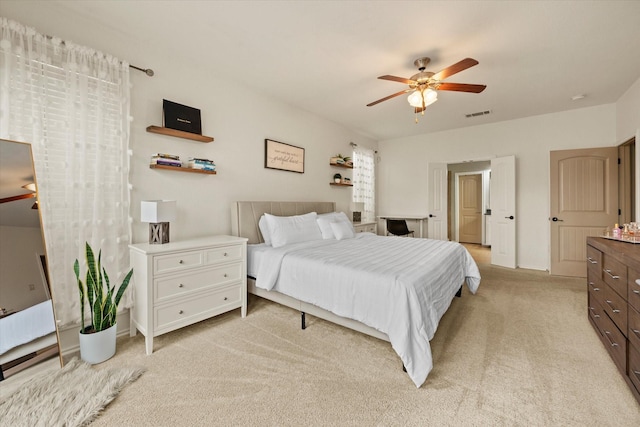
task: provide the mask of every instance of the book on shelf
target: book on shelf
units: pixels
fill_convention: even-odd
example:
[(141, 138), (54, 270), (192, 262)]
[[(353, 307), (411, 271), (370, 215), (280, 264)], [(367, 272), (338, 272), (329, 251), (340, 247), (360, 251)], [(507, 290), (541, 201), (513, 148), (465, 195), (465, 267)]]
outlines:
[(204, 170), (215, 171), (215, 165), (211, 165), (193, 164), (189, 164), (188, 167), (193, 169)]
[(161, 159), (152, 159), (150, 163), (150, 164), (155, 165), (153, 164), (160, 165), (178, 167), (182, 167), (182, 163), (178, 161), (172, 161)]
[(152, 158), (162, 158), (169, 159), (180, 160), (179, 156), (177, 155), (168, 154), (164, 153), (157, 153), (152, 155)]

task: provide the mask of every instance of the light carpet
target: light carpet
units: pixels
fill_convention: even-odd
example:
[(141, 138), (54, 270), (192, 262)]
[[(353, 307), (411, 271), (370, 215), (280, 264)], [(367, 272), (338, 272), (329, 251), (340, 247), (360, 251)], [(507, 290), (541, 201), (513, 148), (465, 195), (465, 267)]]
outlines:
[(432, 341), (434, 368), (424, 385), (418, 390), (402, 370), (401, 363), (390, 344), (309, 316), (307, 330), (301, 330), (298, 312), (256, 297), (251, 297), (247, 317), (243, 320), (237, 310), (155, 338), (153, 355), (146, 356), (143, 336), (119, 338), (117, 354), (105, 366), (134, 364), (147, 366), (147, 374), (131, 385), (93, 422), (92, 426), (495, 426), (640, 426), (640, 405), (636, 401), (588, 321), (585, 279), (559, 278), (540, 271), (504, 269), (480, 263), (483, 278), (477, 296), (464, 292), (462, 298), (455, 298)]
[(71, 427), (88, 425), (119, 393), (123, 387), (139, 378), (146, 368), (121, 367), (102, 369), (96, 368), (74, 357), (61, 369), (52, 371), (50, 375), (34, 378), (28, 381), (17, 391), (0, 404), (0, 424), (13, 427), (28, 426), (60, 426)]

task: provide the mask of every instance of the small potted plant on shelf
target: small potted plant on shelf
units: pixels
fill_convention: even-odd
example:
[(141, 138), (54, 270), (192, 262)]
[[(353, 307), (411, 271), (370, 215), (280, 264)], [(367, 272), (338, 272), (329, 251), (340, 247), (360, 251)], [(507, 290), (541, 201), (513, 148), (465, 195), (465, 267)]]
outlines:
[[(111, 285), (106, 271), (101, 264), (101, 250), (96, 261), (91, 245), (86, 242), (86, 255), (87, 269), (85, 283), (80, 278), (80, 269), (78, 260), (76, 259), (73, 267), (77, 280), (80, 298), (81, 320), (81, 328), (79, 336), (81, 359), (92, 364), (100, 363), (109, 359), (115, 354), (116, 344), (116, 332), (117, 328), (116, 319), (118, 305), (129, 283), (133, 273), (133, 268), (128, 272), (123, 281), (117, 289), (115, 285)], [(85, 302), (89, 305), (91, 324), (85, 326)]]
[(333, 178), (335, 183), (341, 183), (342, 178), (341, 174), (337, 173), (335, 174), (334, 174)]

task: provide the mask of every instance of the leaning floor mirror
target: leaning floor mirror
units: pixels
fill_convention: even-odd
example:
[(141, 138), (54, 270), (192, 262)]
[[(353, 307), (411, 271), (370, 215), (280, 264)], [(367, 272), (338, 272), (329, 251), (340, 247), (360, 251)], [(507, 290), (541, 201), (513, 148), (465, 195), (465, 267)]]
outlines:
[(59, 369), (62, 364), (52, 298), (48, 277), (46, 250), (38, 206), (37, 185), (30, 144), (0, 140), (0, 381), (0, 387), (6, 388), (13, 382), (36, 375), (43, 371)]

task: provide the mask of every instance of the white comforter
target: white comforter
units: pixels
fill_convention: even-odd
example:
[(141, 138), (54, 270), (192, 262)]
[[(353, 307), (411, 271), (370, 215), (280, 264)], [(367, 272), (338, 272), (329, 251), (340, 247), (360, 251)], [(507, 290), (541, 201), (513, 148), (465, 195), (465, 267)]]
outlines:
[(423, 384), (433, 365), (429, 341), (433, 338), (439, 322), (465, 278), (471, 292), (475, 294), (480, 282), (480, 275), (476, 264), (466, 249), (458, 243), (435, 240), (377, 236), (369, 233), (358, 233), (355, 238), (340, 241), (325, 240), (293, 244), (271, 249), (262, 254), (255, 285), (266, 290), (274, 290), (320, 307), (340, 316), (357, 320), (388, 335), (392, 346), (403, 362), (410, 377), (418, 388)]
[(55, 323), (51, 299), (40, 303), (1, 319), (0, 320), (0, 355), (10, 350), (15, 347), (26, 343), (51, 333), (55, 332)]

